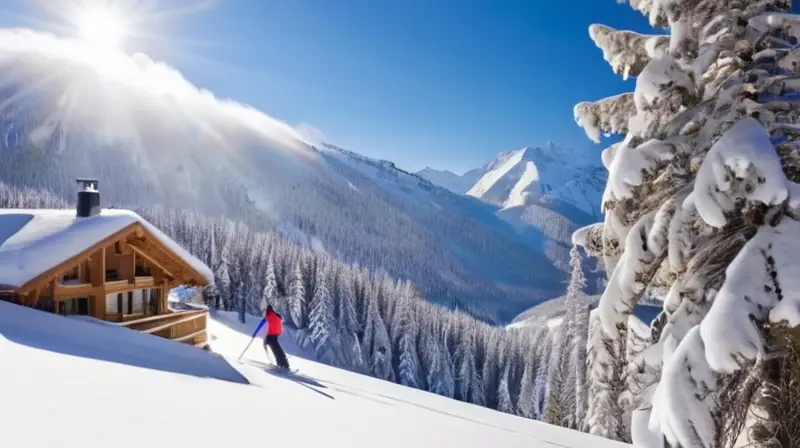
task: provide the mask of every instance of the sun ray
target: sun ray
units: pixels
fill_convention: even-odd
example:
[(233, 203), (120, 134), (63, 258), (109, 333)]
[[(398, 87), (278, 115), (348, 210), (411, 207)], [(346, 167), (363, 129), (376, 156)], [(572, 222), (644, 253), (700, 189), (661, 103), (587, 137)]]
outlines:
[(122, 20), (114, 11), (104, 8), (96, 8), (85, 11), (77, 21), (78, 30), (80, 38), (84, 40), (86, 44), (99, 50), (111, 50), (118, 49), (126, 33), (125, 24)]

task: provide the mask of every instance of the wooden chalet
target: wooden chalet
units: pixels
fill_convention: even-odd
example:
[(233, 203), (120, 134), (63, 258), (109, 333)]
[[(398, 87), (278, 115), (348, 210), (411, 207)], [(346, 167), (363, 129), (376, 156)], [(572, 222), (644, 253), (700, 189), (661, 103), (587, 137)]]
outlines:
[(207, 345), (206, 325), (208, 312), (204, 309), (173, 311), (168, 305), (169, 290), (182, 284), (204, 288), (213, 282), (213, 274), (205, 265), (137, 214), (127, 210), (101, 209), (96, 180), (78, 180), (85, 187), (79, 192), (77, 210), (17, 209), (0, 209), (0, 299), (62, 315), (84, 315), (147, 333), (202, 347)]

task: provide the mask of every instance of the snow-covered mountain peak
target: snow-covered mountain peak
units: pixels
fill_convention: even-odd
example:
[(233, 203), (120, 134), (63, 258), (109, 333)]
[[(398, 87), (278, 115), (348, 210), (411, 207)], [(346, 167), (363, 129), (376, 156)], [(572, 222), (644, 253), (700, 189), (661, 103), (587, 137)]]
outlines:
[(578, 153), (558, 146), (552, 142), (539, 147), (526, 146), (520, 149), (501, 153), (484, 167), (484, 174), (469, 190), (466, 194), (505, 208), (524, 206), (530, 201), (537, 201), (546, 196), (562, 200), (592, 215), (597, 215), (596, 204), (598, 204), (603, 182), (594, 182), (592, 178), (599, 174), (588, 162), (586, 157)]

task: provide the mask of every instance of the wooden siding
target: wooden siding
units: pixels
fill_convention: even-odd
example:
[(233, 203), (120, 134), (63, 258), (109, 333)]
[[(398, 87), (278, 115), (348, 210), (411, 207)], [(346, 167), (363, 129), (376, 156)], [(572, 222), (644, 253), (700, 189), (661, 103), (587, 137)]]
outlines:
[[(96, 318), (116, 322), (120, 325), (150, 334), (198, 346), (204, 346), (206, 342), (207, 312), (203, 310), (174, 312), (168, 308), (168, 291), (172, 288), (184, 284), (204, 287), (207, 283), (193, 267), (170, 251), (155, 238), (151, 238), (140, 224), (136, 223), (99, 242), (89, 249), (73, 256), (60, 265), (49, 270), (18, 288), (5, 291), (0, 299), (52, 312), (59, 312), (59, 303), (75, 299), (88, 299), (88, 311), (81, 303), (82, 311)], [(108, 306), (108, 295), (124, 294), (123, 309)], [(154, 311), (149, 307), (150, 299), (139, 294), (143, 290), (156, 290)], [(135, 306), (128, 307), (128, 294), (135, 291), (134, 296)], [(107, 278), (107, 272), (116, 272), (116, 279)], [(66, 308), (75, 311), (76, 302), (71, 302)]]
[(190, 311), (181, 311), (157, 316), (147, 317), (118, 324), (118, 325), (145, 333), (173, 340), (177, 342), (182, 342), (197, 346), (202, 345), (207, 342), (207, 332), (206, 334), (208, 314), (207, 310), (192, 310)]

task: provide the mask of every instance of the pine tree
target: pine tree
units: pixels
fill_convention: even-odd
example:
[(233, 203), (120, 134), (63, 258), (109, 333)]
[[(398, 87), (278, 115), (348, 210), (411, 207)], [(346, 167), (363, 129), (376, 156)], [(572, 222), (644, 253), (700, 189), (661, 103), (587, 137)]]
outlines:
[(238, 318), (240, 323), (246, 323), (247, 294), (247, 290), (244, 281), (240, 280), (236, 289), (236, 302), (237, 312)]
[(295, 328), (300, 329), (305, 329), (307, 324), (306, 311), (306, 294), (304, 281), (300, 262), (298, 261), (295, 266), (290, 279), (287, 301), (288, 300), (289, 315)]
[(579, 306), (575, 328), (575, 337), (571, 356), (574, 361), (575, 371), (575, 428), (579, 430), (583, 428), (588, 405), (587, 368), (587, 344), (589, 336), (589, 306), (585, 304)]
[(442, 338), (442, 324), (438, 321), (434, 321), (431, 336), (428, 340), (426, 351), (429, 357), (429, 369), (427, 375), (428, 391), (447, 397), (452, 398), (455, 391), (453, 374), (448, 365), (449, 354)]
[[(220, 258), (219, 263), (216, 267), (214, 274), (215, 274), (215, 282), (217, 290), (224, 304), (229, 303), (231, 292), (231, 282), (229, 264), (230, 250), (229, 245), (227, 243), (223, 243), (223, 248), (220, 254)], [(225, 309), (231, 309), (227, 305)]]
[(367, 319), (363, 343), (363, 349), (367, 355), (367, 363), (373, 375), (381, 379), (393, 381), (395, 376), (392, 366), (392, 359), (391, 344), (386, 326), (379, 312), (377, 296), (371, 295), (368, 298), (367, 315)]
[(524, 366), (524, 370), (521, 382), (521, 389), (517, 400), (516, 413), (527, 418), (536, 418), (536, 408), (535, 404), (536, 398), (536, 374), (538, 366), (538, 360), (536, 354), (536, 347), (540, 344), (546, 343), (545, 334), (547, 331), (546, 326), (540, 326), (530, 334), (529, 343), (527, 350), (530, 356), (523, 358)]
[(315, 289), (310, 308), (309, 324), (310, 336), (317, 355), (323, 362), (333, 363), (337, 361), (336, 356), (339, 346), (339, 337), (337, 329), (335, 325), (334, 306), (333, 299), (327, 285), (328, 281), (326, 268), (324, 266), (317, 269), (317, 279), (315, 283)]
[(487, 343), (487, 348), (481, 373), (485, 395), (484, 396), (484, 405), (496, 409), (498, 401), (497, 391), (498, 391), (501, 365), (506, 348), (505, 344), (500, 341), (497, 332), (492, 332)]
[(570, 428), (579, 428), (578, 421), (583, 419), (583, 410), (585, 399), (579, 406), (578, 397), (586, 391), (585, 378), (585, 349), (588, 336), (588, 326), (585, 332), (581, 332), (581, 324), (584, 307), (581, 301), (586, 283), (578, 247), (574, 245), (570, 252), (571, 277), (567, 289), (565, 323), (567, 327), (564, 344), (566, 352), (562, 359), (563, 385), (561, 403), (563, 410), (563, 425)]
[(475, 402), (476, 398), (474, 391), (480, 380), (476, 366), (475, 351), (476, 349), (475, 344), (474, 329), (469, 327), (462, 329), (461, 337), (458, 345), (456, 357), (458, 362), (456, 376), (457, 392), (457, 396), (461, 401)]
[(513, 414), (514, 412), (514, 405), (509, 392), (509, 384), (510, 366), (507, 365), (502, 371), (498, 387), (497, 394), (498, 399), (497, 410), (501, 412)]
[(410, 304), (408, 299), (403, 299), (403, 303), (400, 307), (402, 313), (399, 319), (400, 323), (399, 336), (399, 350), (398, 381), (402, 384), (411, 387), (420, 388), (422, 384), (420, 376), (420, 369), (417, 343), (419, 331), (419, 327), (415, 310)]
[(261, 292), (261, 297), (260, 310), (266, 310), (267, 306), (271, 304), (275, 305), (277, 294), (277, 285), (274, 265), (272, 255), (270, 255), (268, 259), (264, 281), (264, 286)]
[(629, 0), (630, 5), (650, 19), (651, 25), (672, 30), (670, 35), (644, 36), (597, 25), (590, 26), (590, 35), (616, 72), (637, 77), (635, 92), (575, 106), (576, 120), (596, 142), (603, 133), (622, 133), (625, 139), (604, 151), (603, 160), (609, 172), (603, 207), (606, 212), (604, 222), (577, 231), (572, 240), (602, 259), (610, 276), (596, 315), (597, 323), (590, 341), (590, 405), (586, 420), (593, 432), (624, 440), (629, 409), (615, 405), (626, 392), (626, 375), (635, 359), (627, 359), (628, 320), (634, 306), (646, 295), (662, 300), (666, 313), (652, 328), (654, 352), (644, 359), (644, 369), (663, 373), (652, 388), (646, 388), (625, 403), (640, 403), (636, 421), (653, 423), (634, 432), (677, 446), (711, 447), (732, 444), (740, 435), (727, 432), (728, 422), (742, 422), (742, 435), (749, 431), (746, 406), (724, 406), (725, 401), (744, 385), (728, 378), (754, 366), (775, 344), (766, 328), (783, 319), (796, 326), (800, 319), (781, 318), (785, 279), (797, 277), (795, 264), (777, 261), (794, 241), (784, 237), (796, 227), (797, 175), (794, 171), (797, 132), (792, 130), (800, 115), (793, 99), (800, 87), (784, 77), (796, 70), (797, 17), (786, 14), (791, 2), (784, 0), (666, 2)]
[(260, 280), (257, 276), (257, 271), (258, 267), (256, 264), (256, 253), (255, 251), (247, 270), (247, 286), (246, 311), (253, 315), (261, 315), (261, 306), (260, 308), (263, 290)]
[(361, 371), (364, 366), (364, 357), (358, 335), (362, 330), (359, 325), (355, 303), (356, 297), (353, 288), (353, 280), (351, 271), (345, 269), (341, 273), (337, 286), (338, 291), (337, 296), (339, 300), (338, 308), (339, 312), (338, 319), (338, 326), (342, 340), (342, 350), (344, 363), (354, 370)]
[(566, 386), (564, 381), (563, 360), (567, 351), (565, 342), (568, 326), (563, 321), (562, 324), (553, 329), (554, 337), (553, 335), (547, 374), (547, 391), (545, 409), (544, 421), (551, 424), (558, 425), (562, 425), (565, 419), (565, 415), (564, 390)]
[(547, 401), (548, 391), (548, 366), (553, 344), (552, 345), (553, 336), (555, 332), (549, 331), (541, 343), (535, 346), (536, 354), (536, 374), (534, 382), (534, 414), (536, 419), (544, 420), (545, 414), (545, 406)]

